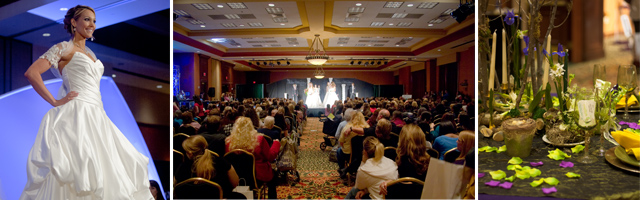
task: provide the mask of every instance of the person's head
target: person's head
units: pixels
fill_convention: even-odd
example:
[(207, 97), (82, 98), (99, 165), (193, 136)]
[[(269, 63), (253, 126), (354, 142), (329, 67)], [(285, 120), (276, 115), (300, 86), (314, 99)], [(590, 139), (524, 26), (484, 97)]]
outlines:
[(278, 112), (278, 109), (275, 109), (271, 110), (271, 116), (275, 116)]
[(351, 121), (349, 123), (353, 124), (352, 125), (352, 126), (357, 127), (364, 128), (368, 128), (369, 126), (366, 121), (363, 114), (362, 113), (355, 110), (354, 109)]
[(423, 111), (420, 115), (420, 120), (424, 122), (427, 122), (431, 120), (431, 113), (427, 111)]
[(364, 139), (363, 144), (363, 155), (367, 155), (367, 158), (372, 158), (374, 162), (379, 162), (382, 158), (384, 155), (384, 145), (376, 138), (372, 136), (369, 136)]
[(418, 174), (422, 174), (427, 171), (430, 157), (426, 152), (427, 148), (425, 134), (419, 126), (412, 124), (408, 124), (403, 127), (400, 134), (398, 144), (396, 161), (397, 165), (401, 165), (401, 159), (404, 155), (408, 158), (410, 163), (404, 163), (407, 164), (412, 164), (417, 170)]
[(193, 114), (189, 111), (187, 111), (182, 114), (183, 124), (188, 124), (192, 122), (193, 122)]
[(353, 110), (352, 108), (348, 108), (345, 112), (344, 119), (348, 122), (350, 122), (353, 117), (353, 115), (358, 111)]
[(456, 117), (453, 113), (449, 112), (448, 112), (444, 114), (443, 113), (441, 120), (442, 121), (449, 121), (454, 122), (454, 121)]
[(214, 175), (213, 159), (211, 153), (207, 152), (208, 143), (204, 137), (200, 135), (193, 135), (183, 141), (182, 146), (184, 148), (186, 155), (189, 160), (193, 161), (193, 166), (192, 171), (196, 173), (198, 177), (201, 177), (207, 179), (211, 179)]
[(394, 111), (393, 113), (393, 117), (394, 121), (396, 119), (402, 119), (402, 112), (400, 111)]
[(270, 116), (267, 116), (264, 120), (264, 127), (268, 129), (272, 129), (274, 126), (275, 121), (274, 117)]
[(457, 131), (454, 124), (450, 121), (445, 121), (447, 120), (440, 122), (439, 135), (452, 134), (456, 134), (457, 132)]
[(389, 139), (391, 130), (392, 128), (391, 122), (385, 119), (382, 119), (378, 121), (375, 132), (377, 137), (380, 138)]
[(460, 157), (463, 158), (467, 155), (467, 153), (473, 149), (475, 144), (475, 136), (474, 132), (467, 130), (463, 130), (465, 131), (460, 132), (460, 134), (457, 141), (457, 149), (461, 152)]
[(216, 132), (219, 129), (220, 125), (220, 117), (218, 116), (208, 116), (204, 122), (203, 122), (207, 129), (208, 133), (212, 134)]
[(458, 117), (458, 121), (462, 127), (466, 130), (474, 130), (474, 121), (470, 119), (470, 116), (465, 112), (461, 112)]
[(389, 110), (385, 109), (381, 109), (378, 115), (377, 119), (379, 120), (384, 118), (385, 119), (389, 120), (390, 118), (390, 114)]
[(151, 193), (155, 200), (164, 200), (164, 196), (162, 195), (162, 191), (160, 191), (160, 187), (158, 183), (154, 180), (150, 180), (150, 186), (149, 188)]
[(255, 130), (251, 120), (246, 117), (239, 117), (234, 124), (230, 136), (226, 139), (229, 143), (229, 150), (238, 149), (243, 149), (252, 152), (254, 148), (259, 144), (256, 137), (257, 131)]
[(178, 110), (176, 110), (174, 114), (174, 118), (179, 119), (181, 119), (182, 115), (182, 111)]
[(81, 37), (78, 39), (84, 39), (93, 37), (93, 34), (96, 29), (96, 24), (95, 26), (96, 19), (95, 12), (92, 7), (82, 5), (78, 5), (69, 9), (68, 10), (63, 21), (64, 25), (64, 29), (73, 37)]

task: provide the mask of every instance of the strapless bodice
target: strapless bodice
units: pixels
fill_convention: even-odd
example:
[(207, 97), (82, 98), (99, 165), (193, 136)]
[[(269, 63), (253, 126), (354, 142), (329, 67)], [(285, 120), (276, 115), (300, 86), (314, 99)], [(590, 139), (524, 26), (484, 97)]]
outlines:
[(102, 106), (100, 90), (100, 80), (104, 71), (104, 67), (100, 60), (96, 60), (95, 62), (85, 54), (79, 52), (75, 52), (71, 60), (63, 69), (61, 73), (64, 87), (66, 92), (75, 91), (79, 93), (75, 100), (80, 100), (85, 102)]

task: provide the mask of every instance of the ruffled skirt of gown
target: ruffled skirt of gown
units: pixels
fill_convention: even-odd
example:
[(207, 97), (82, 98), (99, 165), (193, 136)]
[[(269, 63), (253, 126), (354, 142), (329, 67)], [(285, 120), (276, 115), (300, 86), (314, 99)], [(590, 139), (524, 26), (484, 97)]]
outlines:
[(66, 104), (49, 110), (41, 122), (35, 142), (30, 152), (27, 167), (27, 174), (28, 180), (20, 199), (146, 199), (153, 199), (149, 189), (149, 181), (147, 171), (148, 158), (137, 151), (129, 141), (107, 116), (102, 105), (74, 99)]

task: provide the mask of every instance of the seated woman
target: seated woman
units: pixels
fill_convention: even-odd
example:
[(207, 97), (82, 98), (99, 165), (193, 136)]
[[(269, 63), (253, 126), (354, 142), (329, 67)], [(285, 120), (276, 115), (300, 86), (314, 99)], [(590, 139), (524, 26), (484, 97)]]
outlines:
[(457, 148), (460, 152), (460, 156), (455, 159), (454, 164), (464, 165), (467, 154), (473, 150), (474, 149), (475, 141), (475, 137), (474, 132), (467, 130), (463, 130), (465, 131), (460, 132), (457, 142)]
[(403, 112), (395, 110), (397, 111), (393, 111), (393, 115), (391, 119), (392, 122), (398, 127), (402, 127), (406, 124), (403, 119), (402, 114), (402, 113)]
[(276, 139), (281, 139), (280, 136), (280, 132), (278, 129), (274, 129), (274, 125), (275, 121), (274, 117), (270, 116), (266, 116), (264, 120), (264, 127), (257, 130), (258, 133), (261, 133), (275, 140)]
[(433, 148), (439, 152), (440, 152), (440, 160), (443, 160), (445, 152), (446, 152), (456, 147), (457, 147), (458, 134), (457, 134), (455, 126), (453, 125), (451, 121), (443, 121), (445, 122), (440, 122), (440, 132), (441, 136), (437, 137), (434, 141), (433, 146)]
[(382, 195), (380, 195), (380, 189), (379, 185), (383, 182), (389, 180), (394, 180), (398, 178), (398, 168), (395, 162), (388, 158), (384, 157), (384, 146), (374, 137), (370, 136), (365, 138), (363, 144), (363, 156), (362, 160), (365, 161), (359, 168), (357, 173), (355, 185), (350, 192), (346, 195), (345, 199), (354, 199), (352, 198), (360, 199), (368, 194), (371, 199), (383, 199)]
[(397, 147), (398, 145), (398, 137), (396, 136), (391, 135), (391, 129), (392, 127), (391, 122), (385, 119), (380, 119), (377, 124), (375, 131), (376, 136), (382, 144), (386, 147)]
[[(351, 121), (347, 123), (347, 124), (343, 129), (341, 135), (339, 139), (339, 143), (341, 147), (338, 149), (337, 154), (338, 164), (340, 168), (339, 171), (341, 174), (345, 174), (342, 169), (345, 167), (345, 162), (349, 159), (351, 152), (351, 139), (358, 133), (351, 131), (352, 128), (369, 128), (369, 126), (366, 122), (362, 113), (360, 112), (354, 112)], [(349, 134), (345, 134), (346, 129), (350, 131)]]
[(233, 199), (245, 199), (245, 196), (239, 193), (233, 192), (233, 189), (238, 185), (239, 179), (234, 168), (228, 163), (224, 159), (216, 158), (206, 151), (208, 144), (204, 137), (200, 135), (195, 135), (186, 139), (182, 144), (182, 146), (185, 150), (187, 159), (182, 163), (174, 175), (174, 185), (193, 177), (199, 177), (210, 180), (219, 184), (222, 188), (224, 198)]
[[(404, 126), (401, 132), (396, 152), (397, 152), (396, 162), (398, 169), (399, 177), (412, 177), (424, 181), (428, 170), (430, 158), (431, 158), (427, 152), (427, 146), (424, 132), (418, 126), (411, 124)], [(387, 184), (391, 181), (386, 181), (380, 184), (380, 195), (387, 195)], [(397, 194), (403, 191), (390, 191)]]
[(257, 181), (267, 182), (269, 199), (273, 199), (277, 198), (277, 193), (276, 188), (277, 184), (273, 176), (274, 172), (272, 170), (270, 163), (272, 161), (276, 158), (280, 148), (280, 143), (278, 139), (273, 139), (273, 143), (270, 148), (269, 145), (262, 135), (257, 132), (254, 128), (251, 120), (246, 117), (239, 117), (234, 124), (230, 135), (226, 140), (226, 151), (228, 152), (235, 149), (243, 149), (253, 154), (255, 159), (256, 177)]

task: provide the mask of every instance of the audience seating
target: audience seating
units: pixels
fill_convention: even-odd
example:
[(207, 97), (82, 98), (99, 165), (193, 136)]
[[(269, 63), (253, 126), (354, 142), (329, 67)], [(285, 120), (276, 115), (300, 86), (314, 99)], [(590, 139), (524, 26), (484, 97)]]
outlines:
[(262, 134), (265, 140), (268, 142), (268, 143), (270, 147), (273, 143), (273, 139), (270, 137), (266, 135)]
[(173, 170), (174, 174), (176, 173), (178, 168), (184, 161), (184, 154), (177, 150), (173, 149)]
[(174, 188), (174, 199), (222, 199), (223, 195), (222, 189), (220, 185), (216, 183), (206, 179), (198, 177), (194, 177), (196, 178), (191, 178), (177, 184)]
[(245, 180), (247, 185), (253, 190), (257, 193), (257, 198), (259, 199), (265, 197), (266, 189), (266, 183), (262, 184), (259, 188), (256, 178), (255, 162), (255, 158), (253, 154), (245, 150), (239, 149), (235, 149), (228, 152), (224, 155), (224, 159), (228, 161), (235, 169), (237, 174), (240, 178)]
[(437, 159), (438, 157), (439, 159), (439, 152), (436, 150), (430, 147), (427, 147), (427, 153), (432, 157)]
[(395, 160), (397, 156), (396, 148), (394, 147), (385, 147), (384, 150), (384, 156), (390, 159), (395, 161)]
[(453, 163), (457, 157), (458, 158), (460, 155), (460, 151), (457, 150), (457, 146), (456, 148), (451, 149), (446, 152), (445, 152), (444, 156), (444, 160), (448, 162)]
[(178, 151), (184, 154), (185, 152), (182, 146), (183, 141), (190, 137), (189, 135), (182, 133), (178, 133), (173, 135), (173, 149)]
[(411, 177), (403, 177), (392, 181), (387, 184), (387, 195), (384, 196), (385, 199), (420, 199), (422, 192), (424, 181)]

